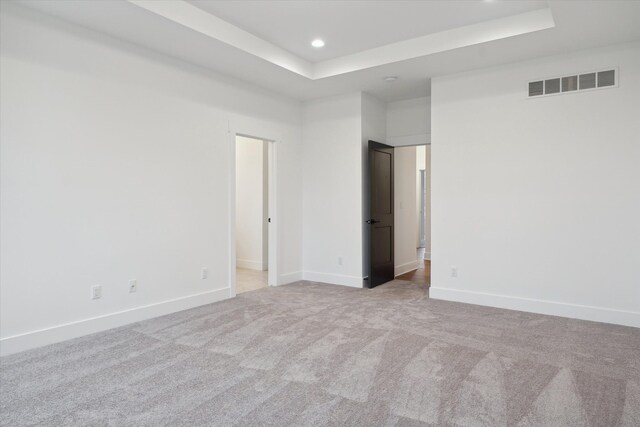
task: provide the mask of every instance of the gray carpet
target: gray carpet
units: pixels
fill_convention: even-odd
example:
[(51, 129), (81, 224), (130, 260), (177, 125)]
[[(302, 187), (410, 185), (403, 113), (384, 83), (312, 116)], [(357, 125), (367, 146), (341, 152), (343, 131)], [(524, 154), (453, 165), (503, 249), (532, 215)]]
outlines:
[(40, 425), (187, 426), (213, 425), (384, 426), (436, 425), (541, 426), (640, 426), (640, 329), (447, 302), (430, 300), (424, 287), (398, 281), (370, 290), (306, 283), (248, 292), (237, 298), (0, 359), (0, 417), (2, 426)]

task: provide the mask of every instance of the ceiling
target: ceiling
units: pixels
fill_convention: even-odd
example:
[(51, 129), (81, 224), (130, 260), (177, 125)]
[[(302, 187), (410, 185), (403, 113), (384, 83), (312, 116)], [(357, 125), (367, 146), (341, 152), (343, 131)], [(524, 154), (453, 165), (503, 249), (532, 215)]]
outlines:
[[(439, 1), (232, 1), (190, 0), (193, 5), (311, 62), (315, 62), (338, 57), (396, 42), (489, 20), (500, 18), (547, 7), (547, 1), (527, 1), (487, 2), (475, 0)], [(316, 38), (321, 38), (327, 43), (323, 49), (312, 48), (309, 43)]]
[[(300, 100), (305, 100), (354, 91), (365, 91), (385, 101), (391, 101), (429, 95), (431, 77), (571, 51), (640, 39), (640, 1), (512, 1), (508, 0), (446, 1), (221, 1), (86, 0), (81, 2), (66, 0), (17, 0), (23, 5), (219, 73), (230, 75), (263, 88)], [(324, 38), (326, 45), (322, 50), (311, 47), (309, 42), (316, 37)], [(393, 83), (384, 82), (383, 77), (392, 75), (399, 78)]]

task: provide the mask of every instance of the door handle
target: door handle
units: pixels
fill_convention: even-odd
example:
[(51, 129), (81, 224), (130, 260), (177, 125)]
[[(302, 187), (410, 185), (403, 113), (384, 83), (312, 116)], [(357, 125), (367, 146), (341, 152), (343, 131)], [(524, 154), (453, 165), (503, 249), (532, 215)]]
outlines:
[(372, 224), (370, 225), (377, 223), (382, 222), (377, 220), (371, 219), (370, 219), (365, 222), (368, 224)]

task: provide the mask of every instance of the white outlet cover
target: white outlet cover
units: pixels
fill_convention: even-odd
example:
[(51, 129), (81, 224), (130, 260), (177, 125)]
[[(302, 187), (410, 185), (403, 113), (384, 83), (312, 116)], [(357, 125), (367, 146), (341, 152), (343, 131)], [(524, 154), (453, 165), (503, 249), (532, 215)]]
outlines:
[(129, 283), (129, 291), (130, 293), (134, 293), (137, 292), (137, 281), (135, 280), (130, 280)]
[(91, 297), (95, 300), (96, 299), (100, 299), (102, 294), (102, 289), (101, 285), (96, 285), (92, 287)]
[(456, 266), (452, 266), (451, 269), (451, 277), (455, 277), (454, 278), (458, 276), (458, 268)]

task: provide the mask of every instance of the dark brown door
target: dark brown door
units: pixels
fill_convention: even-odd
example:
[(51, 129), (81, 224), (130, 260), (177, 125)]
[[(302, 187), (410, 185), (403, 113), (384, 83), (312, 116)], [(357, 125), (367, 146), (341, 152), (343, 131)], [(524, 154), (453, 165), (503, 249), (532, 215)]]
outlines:
[(368, 284), (371, 288), (390, 281), (394, 279), (394, 164), (393, 156), (394, 152), (393, 147), (373, 141), (369, 141), (369, 198), (370, 204), (369, 208), (370, 216), (367, 220), (369, 231), (369, 243), (370, 265)]

